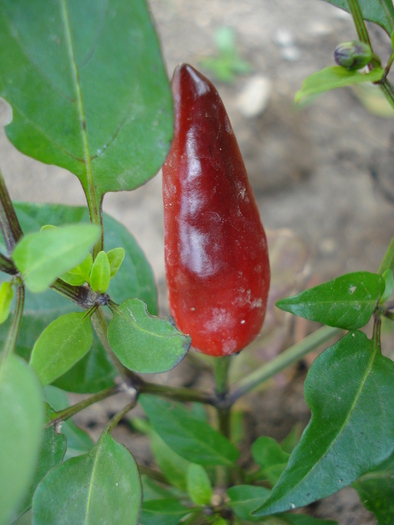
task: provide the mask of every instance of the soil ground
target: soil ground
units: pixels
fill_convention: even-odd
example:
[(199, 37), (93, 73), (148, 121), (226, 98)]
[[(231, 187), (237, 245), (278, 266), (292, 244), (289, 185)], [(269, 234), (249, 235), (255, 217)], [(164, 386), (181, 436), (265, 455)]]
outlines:
[[(289, 239), (288, 250), (293, 257), (285, 265), (286, 271), (303, 277), (291, 284), (297, 287), (313, 284), (349, 271), (366, 270), (375, 271), (393, 234), (394, 202), (394, 179), (392, 168), (393, 120), (376, 116), (366, 112), (353, 90), (345, 89), (327, 93), (303, 110), (294, 109), (293, 98), (306, 76), (333, 63), (332, 54), (337, 44), (357, 37), (352, 22), (348, 15), (319, 0), (242, 0), (151, 0), (151, 9), (162, 43), (163, 52), (170, 76), (177, 62), (188, 62), (199, 68), (214, 80), (225, 102), (246, 163), (265, 227), (276, 232), (271, 239)], [(165, 291), (162, 228), (161, 180), (157, 177), (136, 192), (106, 195), (103, 208), (124, 224), (134, 233), (150, 260), (157, 278), (162, 314), (168, 313)], [(13, 199), (74, 204), (85, 204), (82, 192), (74, 177), (63, 170), (37, 163), (15, 151), (1, 134), (0, 139), (1, 166)], [(288, 377), (279, 378), (273, 389), (249, 396), (246, 405), (249, 415), (249, 438), (265, 433), (281, 440), (297, 420), (307, 424), (309, 413), (301, 394), (305, 370), (294, 371), (292, 382)], [(203, 58), (215, 56), (214, 34), (221, 26), (234, 29), (238, 52), (253, 67), (250, 74), (237, 77), (231, 85), (217, 82), (211, 74), (198, 65)], [(367, 525), (376, 521), (359, 503), (357, 495), (352, 489), (346, 489), (308, 509), (316, 517), (337, 519), (341, 525)], [(272, 88), (263, 110), (249, 118), (240, 108), (240, 96), (257, 75)], [(108, 413), (116, 410), (117, 401), (111, 400), (78, 420), (94, 434), (96, 430), (87, 424), (95, 417), (106, 421)], [(204, 377), (193, 378), (193, 368), (187, 362), (177, 373), (159, 380), (178, 383), (204, 382)], [(132, 442), (124, 434), (123, 439), (138, 457), (145, 462), (150, 460), (146, 442), (134, 436)], [(372, 27), (373, 42), (386, 57), (390, 43), (381, 30)], [(307, 324), (297, 323), (294, 338), (300, 338), (312, 328)]]

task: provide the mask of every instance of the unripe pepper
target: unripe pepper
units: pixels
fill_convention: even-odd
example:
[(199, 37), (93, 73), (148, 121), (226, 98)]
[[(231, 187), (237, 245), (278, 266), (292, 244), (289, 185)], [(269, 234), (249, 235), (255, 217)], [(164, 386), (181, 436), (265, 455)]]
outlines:
[(175, 107), (175, 134), (171, 149), (163, 167), (163, 181), (165, 260), (170, 310), (178, 328), (192, 337), (192, 346), (209, 355), (222, 356), (240, 351), (258, 335), (264, 319), (270, 278), (270, 272), (266, 237), (241, 154), (223, 103), (213, 84), (190, 65), (184, 64), (176, 68), (172, 82), (172, 89)]

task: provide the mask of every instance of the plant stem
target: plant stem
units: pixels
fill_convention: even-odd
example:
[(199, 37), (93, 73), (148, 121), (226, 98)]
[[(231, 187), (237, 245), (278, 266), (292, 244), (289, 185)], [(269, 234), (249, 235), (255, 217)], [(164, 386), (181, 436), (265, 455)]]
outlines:
[[(363, 42), (369, 45), (372, 51), (372, 47), (368, 32), (358, 0), (347, 0), (349, 10), (352, 15), (356, 28), (359, 39)], [(394, 110), (394, 89), (390, 82), (388, 81), (387, 76), (391, 66), (393, 59), (391, 56), (382, 79), (377, 83)], [(390, 13), (388, 12), (386, 4), (384, 0), (379, 0), (380, 4), (384, 11), (392, 29), (394, 28), (394, 21), (391, 17)]]
[[(106, 294), (101, 294), (93, 291), (90, 287), (80, 286), (73, 286), (58, 278), (50, 287), (53, 290), (68, 298), (70, 300), (82, 308), (87, 310), (93, 306), (102, 306), (108, 304), (109, 296)], [(0, 253), (0, 271), (8, 274), (14, 276), (18, 274), (18, 270), (15, 266), (12, 260)]]
[(5, 345), (5, 356), (9, 353), (15, 350), (18, 335), (23, 313), (25, 298), (25, 288), (23, 283), (19, 278), (16, 289), (16, 300), (13, 319), (13, 322), (10, 328)]
[[(16, 288), (16, 300), (15, 307), (12, 324), (9, 330), (5, 343), (2, 355), (2, 366), (4, 366), (7, 356), (15, 350), (18, 335), (23, 313), (25, 297), (25, 290), (23, 282), (18, 278), (16, 280), (17, 285)], [(0, 376), (1, 374), (1, 366), (0, 368)]]
[(382, 80), (379, 82), (377, 82), (380, 88), (383, 92), (387, 100), (390, 104), (393, 109), (394, 109), (394, 89), (392, 85), (385, 76), (384, 76)]
[(381, 319), (379, 316), (375, 316), (373, 330), (373, 337), (376, 349), (377, 348), (380, 352), (381, 344)]
[(127, 405), (118, 413), (112, 418), (106, 426), (102, 434), (103, 436), (107, 433), (111, 433), (116, 426), (123, 417), (133, 408), (134, 408), (137, 402), (137, 395), (136, 395), (133, 401)]
[(214, 397), (206, 393), (184, 387), (170, 387), (144, 381), (140, 376), (123, 366), (111, 349), (107, 336), (107, 322), (101, 308), (98, 308), (92, 318), (92, 322), (96, 332), (103, 346), (107, 352), (116, 369), (117, 369), (123, 380), (124, 387), (133, 389), (140, 393), (146, 393), (154, 395), (158, 395), (173, 400), (177, 400), (185, 402), (199, 402), (214, 405), (215, 401)]
[(139, 385), (142, 380), (135, 374), (126, 369), (113, 352), (108, 340), (107, 334), (108, 326), (102, 308), (98, 308), (92, 316), (91, 318), (93, 326), (99, 339), (116, 369), (117, 369), (125, 384), (137, 390)]
[[(81, 286), (73, 286), (58, 278), (50, 287), (53, 290), (68, 298), (83, 309), (88, 309), (93, 306), (104, 305), (108, 304), (109, 296), (106, 294), (100, 294), (91, 290), (89, 287)], [(18, 274), (18, 270), (15, 266), (12, 260), (0, 253), (0, 271), (14, 276)]]
[(141, 475), (145, 475), (151, 479), (152, 479), (166, 485), (170, 485), (166, 477), (160, 472), (152, 469), (148, 467), (142, 465), (138, 465), (138, 469)]
[(207, 404), (215, 406), (216, 402), (215, 397), (207, 393), (185, 387), (171, 387), (148, 382), (142, 382), (138, 388), (139, 393), (143, 393), (161, 396), (171, 400), (176, 400), (184, 402), (195, 402)]
[(16, 275), (18, 272), (12, 261), (0, 253), (0, 271), (4, 272), (11, 275)]
[[(231, 405), (223, 404), (227, 397), (228, 393), (228, 385), (229, 370), (231, 362), (231, 356), (224, 356), (226, 357), (215, 358), (215, 367), (214, 367), (216, 386), (216, 391), (218, 402), (216, 406), (218, 422), (218, 428), (221, 434), (230, 440), (231, 428), (230, 424), (231, 412)], [(226, 487), (231, 483), (231, 474), (229, 468), (223, 465), (217, 467), (217, 482), (219, 486)]]
[(394, 61), (394, 51), (393, 51), (390, 56), (388, 61), (385, 67), (385, 71), (384, 75), (386, 78), (389, 73), (392, 65)]
[(228, 378), (229, 370), (231, 363), (231, 356), (224, 356), (226, 357), (215, 358), (215, 368), (214, 366), (216, 385), (216, 389), (218, 396), (224, 398), (228, 391)]
[(226, 399), (228, 392), (228, 378), (231, 361), (231, 356), (225, 356), (227, 357), (215, 358), (215, 370), (216, 390), (219, 402), (217, 407), (218, 415), (219, 430), (225, 437), (230, 438), (230, 405), (221, 406), (221, 402)]
[(329, 327), (322, 327), (299, 342), (284, 351), (275, 358), (258, 369), (234, 385), (234, 390), (229, 396), (229, 401), (231, 405), (241, 397), (255, 388), (265, 381), (271, 378), (287, 367), (299, 360), (313, 350), (333, 337), (341, 333), (342, 329)]
[(363, 16), (358, 0), (347, 0), (348, 7), (353, 19), (360, 42), (361, 41), (369, 45), (372, 50), (372, 47), (367, 29), (364, 21)]
[(5, 242), (8, 254), (10, 256), (14, 249), (16, 244), (23, 234), (11, 200), (3, 177), (0, 170), (0, 226)]
[(93, 404), (120, 392), (119, 386), (114, 386), (101, 391), (75, 404), (60, 411), (56, 412), (55, 416), (47, 423), (47, 427), (53, 425), (55, 426), (73, 416), (84, 409)]
[(88, 309), (95, 305), (97, 300), (98, 294), (92, 291), (90, 288), (82, 286), (72, 286), (65, 282), (60, 279), (58, 279), (49, 287), (72, 301), (79, 306), (85, 309)]

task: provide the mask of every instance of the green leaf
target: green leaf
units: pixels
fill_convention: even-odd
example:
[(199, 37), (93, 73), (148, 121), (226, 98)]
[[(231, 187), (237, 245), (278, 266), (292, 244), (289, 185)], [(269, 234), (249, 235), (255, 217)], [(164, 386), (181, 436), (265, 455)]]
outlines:
[[(127, 229), (104, 213), (104, 223), (106, 247), (110, 249), (122, 245), (126, 251), (125, 259), (118, 273), (118, 278), (111, 281), (108, 291), (112, 299), (118, 303), (132, 296), (141, 298), (147, 303), (149, 312), (153, 314), (157, 314), (157, 295), (155, 279), (151, 268), (143, 252)], [(36, 341), (45, 328), (57, 317), (76, 310), (76, 306), (63, 296), (50, 290), (40, 294), (33, 294), (27, 290), (26, 295), (24, 315), (18, 339), (17, 352), (27, 360)], [(101, 345), (95, 336), (92, 350), (64, 376), (56, 381), (62, 388), (80, 393), (94, 393), (113, 384), (113, 378), (117, 373)], [(19, 220), (25, 233), (39, 230), (42, 225), (50, 223), (55, 224), (89, 222), (89, 214), (87, 208), (48, 204), (32, 204), (14, 203)], [(5, 342), (9, 320), (0, 331), (0, 345)], [(0, 281), (9, 278), (4, 274), (0, 274)]]
[[(120, 223), (108, 215), (104, 213), (103, 217), (105, 236), (105, 246), (107, 250), (121, 246), (125, 249), (126, 253), (124, 261), (118, 273), (118, 278), (111, 281), (108, 292), (113, 300), (119, 303), (131, 297), (137, 297), (143, 300), (148, 306), (148, 311), (153, 315), (158, 314), (156, 284), (154, 275), (150, 265), (143, 251), (129, 231)], [(70, 224), (89, 223), (89, 213), (87, 207), (76, 207), (54, 204), (14, 203), (19, 221), (25, 234), (39, 230), (42, 225), (50, 222), (56, 225)], [(70, 302), (64, 299), (64, 303), (68, 305), (70, 310)], [(128, 286), (123, 286), (126, 281)]]
[(186, 491), (187, 489), (187, 477), (188, 467), (192, 464), (178, 454), (165, 443), (157, 433), (152, 430), (150, 433), (150, 441), (153, 454), (156, 462), (163, 473), (170, 483), (181, 490)]
[[(390, 36), (394, 28), (393, 24), (394, 16), (394, 10), (391, 0), (381, 0), (377, 1), (371, 0), (358, 0), (364, 19), (380, 25)], [(347, 0), (324, 0), (327, 2), (350, 13)]]
[(115, 248), (107, 252), (107, 256), (110, 264), (110, 278), (112, 279), (117, 273), (125, 257), (125, 252), (124, 248), (118, 247), (120, 248)]
[(72, 419), (70, 419), (63, 423), (62, 428), (62, 433), (66, 436), (67, 440), (67, 451), (65, 457), (67, 459), (81, 455), (86, 453), (90, 451), (94, 445), (94, 443), (92, 439), (86, 431), (76, 425)]
[(228, 504), (233, 510), (236, 516), (242, 519), (253, 521), (261, 521), (261, 518), (257, 518), (251, 515), (251, 512), (265, 499), (269, 496), (270, 492), (267, 488), (249, 485), (238, 485), (232, 487), (227, 490), (227, 495), (230, 499)]
[[(72, 419), (63, 422), (61, 429), (62, 433), (66, 436), (67, 442), (67, 451), (65, 457), (66, 458), (74, 457), (90, 451), (94, 444), (90, 436), (83, 430), (76, 425)], [(49, 404), (55, 411), (59, 411), (70, 406), (67, 394), (59, 388), (49, 385), (44, 388), (45, 396)]]
[(60, 317), (51, 323), (43, 332), (35, 344), (31, 355), (30, 366), (35, 370), (43, 385), (50, 383), (61, 376), (66, 372), (87, 353), (93, 342), (93, 330), (91, 324), (90, 317), (83, 312), (79, 313), (71, 313)]
[(11, 305), (14, 293), (13, 294), (13, 289), (11, 283), (7, 281), (4, 281), (1, 286), (0, 291), (0, 324), (4, 323), (8, 319)]
[(91, 269), (90, 280), (90, 284), (92, 289), (97, 292), (104, 293), (106, 292), (109, 286), (110, 282), (110, 265), (106, 252), (102, 251), (98, 253), (96, 258)]
[(9, 525), (10, 521), (26, 496), (34, 475), (41, 445), (44, 420), (44, 407), (41, 387), (33, 371), (29, 369), (25, 362), (16, 356), (10, 354), (5, 361), (3, 358), (0, 362), (0, 499), (0, 525)]
[(174, 496), (172, 488), (167, 488), (145, 475), (141, 475), (141, 478), (143, 490), (143, 495), (144, 501), (162, 499), (166, 499), (173, 498)]
[(72, 458), (53, 468), (41, 482), (37, 488), (33, 500), (33, 525), (40, 525), (53, 523), (57, 525), (86, 524), (98, 525), (112, 523), (119, 525), (137, 525), (141, 501), (141, 486), (137, 467), (133, 457), (126, 448), (117, 443), (110, 435), (104, 434), (89, 453)]
[(354, 483), (353, 486), (357, 491), (364, 506), (376, 516), (377, 520), (377, 525), (393, 525), (394, 521), (394, 453), (388, 459), (371, 472), (366, 474)]
[(43, 442), (41, 448), (38, 463), (33, 480), (28, 495), (22, 508), (23, 512), (24, 512), (31, 507), (33, 495), (39, 482), (42, 480), (49, 470), (61, 462), (66, 452), (67, 447), (67, 443), (65, 435), (56, 431), (53, 426), (50, 426), (45, 429)]
[(180, 332), (169, 321), (150, 316), (146, 309), (146, 305), (140, 299), (129, 299), (116, 308), (111, 322), (108, 329), (108, 339), (114, 353), (124, 366), (139, 373), (157, 373), (170, 370), (180, 362), (186, 354), (191, 344), (191, 339)]
[(195, 464), (191, 464), (188, 468), (187, 475), (187, 490), (192, 501), (197, 505), (209, 505), (213, 493), (212, 488), (211, 482), (207, 473), (205, 469), (200, 465)]
[(367, 73), (362, 73), (355, 71), (348, 71), (346, 68), (338, 66), (332, 66), (317, 72), (311, 75), (304, 80), (301, 90), (298, 91), (295, 96), (295, 102), (298, 103), (301, 99), (322, 93), (334, 89), (367, 82), (376, 82), (380, 80), (384, 74), (384, 70), (380, 68), (376, 68)]
[(384, 279), (379, 275), (367, 272), (358, 272), (345, 275), (307, 290), (295, 296), (281, 300), (276, 303), (277, 307), (298, 316), (311, 320), (320, 322), (330, 326), (351, 330), (361, 327), (368, 323), (377, 304), (385, 289)]
[(70, 370), (53, 382), (53, 385), (66, 391), (77, 393), (95, 393), (114, 385), (114, 378), (118, 374), (106, 352), (99, 341), (96, 334), (94, 332), (93, 341), (93, 346), (84, 357), (73, 366)]
[[(155, 460), (159, 468), (170, 483), (185, 493), (187, 490), (187, 474), (188, 468), (191, 463), (179, 455), (168, 446), (154, 430), (152, 426), (147, 419), (139, 418), (133, 418), (130, 422), (133, 429), (139, 432), (149, 435), (151, 449)], [(155, 498), (147, 498), (144, 490), (144, 499), (157, 499)], [(166, 492), (164, 497), (168, 497), (168, 492)]]
[(59, 277), (64, 281), (73, 286), (80, 286), (89, 281), (91, 268), (92, 268), (93, 262), (92, 254), (89, 253), (82, 263), (78, 265), (74, 268)]
[[(265, 436), (261, 436), (253, 443), (251, 451), (254, 461), (262, 467), (261, 473), (272, 485), (275, 485), (286, 466), (290, 455), (283, 451), (279, 444), (272, 438)], [(259, 477), (261, 480), (261, 475)]]
[(313, 363), (305, 382), (305, 398), (312, 412), (312, 418), (299, 443), (290, 457), (289, 463), (267, 501), (256, 510), (255, 516), (263, 516), (306, 505), (311, 502), (329, 495), (348, 485), (386, 459), (394, 450), (394, 405), (392, 401), (394, 394), (394, 363), (386, 357), (382, 356), (378, 347), (361, 332), (351, 332), (321, 354)]
[(383, 294), (380, 300), (380, 304), (382, 304), (388, 300), (391, 296), (393, 292), (394, 288), (394, 282), (393, 271), (390, 269), (386, 269), (382, 275), (382, 276), (385, 282), (385, 289)]
[(140, 525), (180, 525), (182, 518), (190, 514), (190, 509), (183, 506), (175, 499), (159, 499), (157, 500), (151, 500), (143, 502), (142, 510), (139, 522)]
[(75, 2), (51, 2), (42, 13), (30, 0), (6, 0), (0, 3), (0, 95), (12, 105), (13, 121), (6, 129), (9, 139), (22, 152), (45, 163), (61, 166), (78, 176), (86, 193), (94, 186), (97, 204), (105, 192), (134, 189), (156, 174), (165, 159), (172, 136), (173, 115), (171, 95), (160, 51), (159, 43), (144, 0), (119, 0)]
[(144, 410), (151, 422), (155, 430), (167, 445), (178, 454), (189, 461), (204, 466), (227, 465), (232, 467), (239, 456), (239, 450), (226, 438), (208, 424), (195, 417), (179, 403), (165, 401), (154, 396), (142, 395), (139, 399)]
[(21, 274), (26, 285), (32, 292), (37, 293), (45, 291), (59, 276), (82, 262), (99, 237), (101, 232), (98, 226), (91, 224), (77, 224), (51, 229), (25, 235), (17, 245), (12, 255), (14, 261)]

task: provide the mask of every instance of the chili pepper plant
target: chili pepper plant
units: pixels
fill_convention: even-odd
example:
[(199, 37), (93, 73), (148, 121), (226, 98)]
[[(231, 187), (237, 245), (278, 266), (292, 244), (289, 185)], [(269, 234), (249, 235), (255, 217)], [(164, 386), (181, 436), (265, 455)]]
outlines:
[[(0, 310), (0, 523), (146, 525), (267, 523), (309, 525), (323, 523), (300, 508), (352, 485), (380, 525), (394, 524), (394, 364), (381, 353), (381, 320), (394, 320), (393, 286), (394, 240), (375, 273), (363, 271), (344, 275), (277, 302), (277, 308), (325, 325), (236, 382), (229, 381), (231, 368), (258, 334), (264, 319), (270, 276), (266, 238), (235, 136), (215, 86), (191, 65), (178, 66), (170, 85), (145, 0), (65, 1), (3, 0), (0, 4), (0, 94), (12, 108), (12, 119), (6, 128), (8, 139), (19, 151), (42, 162), (66, 168), (78, 178), (86, 196), (86, 207), (12, 202), (2, 176), (0, 180), (1, 271)], [(297, 440), (295, 432), (281, 444), (269, 436), (260, 436), (242, 458), (234, 434), (234, 407), (241, 398), (334, 337), (336, 341), (318, 355), (307, 373), (304, 390), (312, 419)], [(334, 55), (338, 64), (310, 76), (296, 95), (297, 101), (336, 87), (364, 82), (375, 82), (394, 108), (394, 92), (388, 76), (394, 52), (385, 66), (373, 50), (365, 20), (378, 24), (387, 34), (388, 47), (394, 30), (394, 10), (391, 0), (329, 0), (331, 4), (352, 13), (359, 39), (339, 45)], [(158, 317), (156, 283), (149, 263), (134, 238), (123, 225), (101, 211), (104, 197), (107, 192), (134, 190), (152, 178), (163, 166), (165, 253), (171, 318)], [(121, 392), (127, 397), (123, 408), (109, 420), (96, 443), (71, 418), (88, 407)], [(205, 390), (158, 383), (153, 377), (176, 367), (185, 358), (208, 368), (213, 383)], [(134, 429), (147, 435), (153, 455), (152, 466), (138, 465), (131, 452), (111, 435), (115, 427), (127, 415)], [(88, 394), (69, 407), (67, 393)], [(135, 417), (136, 408), (141, 406), (145, 417)]]

